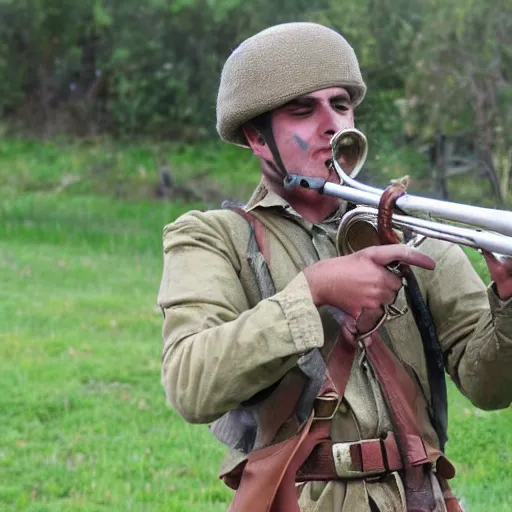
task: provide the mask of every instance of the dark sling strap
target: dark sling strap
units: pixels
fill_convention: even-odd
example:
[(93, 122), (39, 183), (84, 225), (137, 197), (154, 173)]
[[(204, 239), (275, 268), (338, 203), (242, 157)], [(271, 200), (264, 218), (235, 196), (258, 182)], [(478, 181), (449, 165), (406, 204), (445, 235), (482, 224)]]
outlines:
[[(448, 407), (443, 352), (437, 336), (436, 329), (430, 311), (423, 298), (416, 278), (410, 266), (401, 264), (400, 269), (406, 282), (405, 290), (407, 301), (410, 307), (420, 334), (424, 350), (431, 398), (428, 410), (430, 419), (438, 437), (441, 449), (444, 453), (445, 444), (447, 440)], [(396, 182), (386, 188), (380, 198), (378, 210), (378, 233), (381, 244), (391, 244), (400, 243), (393, 229), (392, 220), (393, 211), (397, 211), (396, 204), (397, 199), (406, 193), (408, 179), (403, 182)]]

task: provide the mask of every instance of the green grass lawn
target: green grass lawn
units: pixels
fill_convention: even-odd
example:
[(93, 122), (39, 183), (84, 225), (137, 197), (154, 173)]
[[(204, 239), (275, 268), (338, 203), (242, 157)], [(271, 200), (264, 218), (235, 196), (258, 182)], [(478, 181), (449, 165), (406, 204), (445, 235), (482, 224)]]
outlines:
[[(161, 317), (155, 303), (161, 274), (161, 232), (163, 225), (191, 206), (158, 202), (126, 201), (88, 195), (87, 190), (56, 192), (54, 186), (61, 179), (46, 171), (49, 185), (39, 192), (21, 185), (12, 163), (37, 168), (38, 159), (32, 151), (43, 151), (36, 145), (34, 150), (25, 148), (28, 164), (9, 146), (0, 162), (3, 198), (0, 204), (0, 382), (0, 511), (224, 511), (232, 493), (217, 479), (217, 468), (225, 449), (213, 440), (205, 426), (186, 425), (166, 404), (160, 381)], [(470, 512), (512, 511), (512, 411), (478, 412), (450, 386), (450, 439), (448, 453), (460, 470), (454, 485)], [(57, 150), (52, 158), (59, 160), (63, 174), (71, 163)], [(44, 151), (40, 159), (50, 169), (53, 160)], [(247, 182), (258, 181), (253, 172)], [(477, 255), (474, 264), (482, 265)]]
[(224, 450), (212, 442), (206, 428), (188, 426), (166, 406), (159, 380), (161, 343), (160, 332), (161, 317), (155, 303), (161, 269), (160, 234), (162, 225), (180, 210), (171, 206), (147, 204), (125, 205), (102, 199), (70, 198), (66, 201), (56, 201), (43, 195), (32, 195), (7, 202), (2, 211), (0, 244), (1, 302), (0, 408), (3, 419), (0, 430), (0, 510), (71, 510), (222, 510), (229, 495), (216, 479), (216, 467)]

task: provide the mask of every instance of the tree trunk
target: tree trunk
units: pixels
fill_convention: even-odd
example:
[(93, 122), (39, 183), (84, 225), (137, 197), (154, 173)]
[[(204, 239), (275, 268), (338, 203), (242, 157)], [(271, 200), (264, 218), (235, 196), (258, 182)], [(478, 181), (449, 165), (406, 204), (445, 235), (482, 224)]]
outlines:
[(448, 200), (449, 198), (446, 179), (446, 151), (445, 136), (441, 133), (437, 133), (434, 144), (434, 161), (433, 176), (435, 192), (438, 197), (443, 200)]
[(500, 178), (500, 188), (502, 197), (505, 204), (508, 204), (509, 199), (510, 195), (511, 175), (512, 157), (512, 150), (509, 150), (503, 166)]
[(491, 151), (487, 149), (481, 148), (477, 148), (477, 154), (479, 165), (483, 166), (486, 173), (490, 182), (493, 192), (496, 198), (497, 205), (501, 207), (504, 202), (504, 197), (502, 194), (502, 190), (499, 178), (494, 165)]

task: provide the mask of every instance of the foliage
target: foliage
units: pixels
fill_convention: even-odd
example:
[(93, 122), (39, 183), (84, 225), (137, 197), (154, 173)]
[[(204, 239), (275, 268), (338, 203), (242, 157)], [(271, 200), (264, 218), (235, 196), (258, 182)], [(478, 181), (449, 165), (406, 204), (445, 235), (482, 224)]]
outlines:
[(0, 115), (9, 121), (8, 127), (51, 139), (58, 134), (88, 136), (103, 133), (118, 137), (198, 142), (215, 137), (215, 100), (221, 67), (232, 50), (245, 38), (270, 25), (281, 22), (303, 20), (319, 21), (343, 33), (356, 50), (369, 88), (366, 100), (358, 110), (358, 125), (368, 132), (371, 144), (367, 171), (381, 183), (408, 172), (430, 193), (434, 193), (430, 174), (434, 166), (431, 147), (438, 134), (462, 138), (474, 165), (473, 178), (480, 183), (483, 174), (490, 181), (492, 192), (506, 203), (510, 190), (512, 159), (510, 132), (512, 87), (508, 76), (512, 58), (512, 0), (427, 0), (363, 0), (356, 2), (285, 0), (280, 2), (229, 0), (123, 0), (87, 0), (80, 2), (49, 0), (1, 0), (0, 5), (0, 78), (3, 85), (0, 97)]
[[(47, 126), (59, 105), (72, 112), (67, 127), (75, 133), (84, 130), (84, 122), (89, 131), (102, 128), (100, 114), (108, 110), (108, 129), (118, 134), (151, 134), (169, 138), (197, 139), (213, 132), (215, 111), (215, 94), (222, 65), (232, 49), (245, 38), (268, 25), (282, 21), (304, 19), (306, 11), (324, 3), (320, 1), (289, 0), (276, 4), (259, 0), (249, 3), (238, 0), (148, 0), (144, 2), (105, 0), (90, 0), (78, 3), (40, 0), (33, 10), (31, 1), (0, 3), (0, 71), (5, 70), (5, 76), (14, 71), (7, 93), (0, 101), (0, 111), (20, 113), (22, 106), (40, 115), (40, 125)], [(12, 40), (18, 44), (8, 45)]]
[(429, 139), (438, 131), (450, 134), (461, 134), (472, 141), (479, 167), (486, 169), (502, 199), (506, 200), (509, 194), (512, 157), (510, 150), (512, 139), (508, 129), (512, 116), (512, 83), (509, 76), (509, 71), (512, 64), (512, 40), (510, 36), (512, 25), (512, 1), (489, 2), (485, 0), (474, 0), (463, 2), (456, 0), (442, 1), (430, 0), (427, 5), (422, 27), (415, 40), (412, 54), (415, 67), (408, 77), (408, 95), (412, 109), (411, 114), (416, 114), (418, 122), (416, 127), (421, 137)]
[(362, 0), (358, 2), (339, 2), (335, 0), (331, 0), (327, 8), (316, 14), (312, 19), (331, 27), (344, 35), (354, 48), (360, 60), (361, 65), (370, 88), (378, 90), (399, 89), (403, 87), (404, 80), (409, 70), (409, 55), (408, 51), (415, 34), (420, 27), (425, 3), (421, 0)]

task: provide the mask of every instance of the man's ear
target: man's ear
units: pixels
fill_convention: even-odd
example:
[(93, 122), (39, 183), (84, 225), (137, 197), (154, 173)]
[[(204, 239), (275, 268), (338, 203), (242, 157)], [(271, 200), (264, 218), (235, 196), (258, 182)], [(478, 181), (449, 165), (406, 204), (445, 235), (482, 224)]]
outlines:
[(271, 154), (265, 142), (264, 138), (258, 130), (248, 122), (242, 128), (248, 144), (253, 152), (256, 156), (268, 159)]

